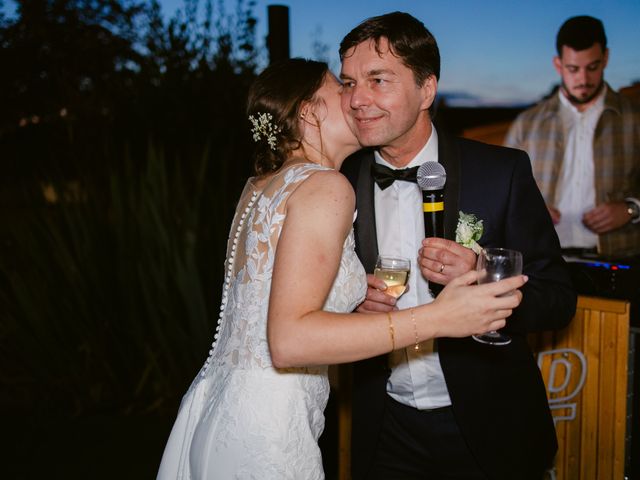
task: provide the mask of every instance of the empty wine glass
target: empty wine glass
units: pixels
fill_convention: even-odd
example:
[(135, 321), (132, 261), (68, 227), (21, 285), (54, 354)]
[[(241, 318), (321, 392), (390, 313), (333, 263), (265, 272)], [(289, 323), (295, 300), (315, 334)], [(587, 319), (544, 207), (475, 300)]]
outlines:
[[(482, 284), (494, 282), (521, 274), (523, 263), (522, 254), (518, 251), (502, 248), (485, 248), (478, 257), (476, 270), (480, 273), (478, 280), (478, 284)], [(482, 343), (494, 345), (506, 345), (511, 342), (511, 338), (503, 333), (496, 331), (492, 331), (479, 335), (473, 335), (474, 340)]]

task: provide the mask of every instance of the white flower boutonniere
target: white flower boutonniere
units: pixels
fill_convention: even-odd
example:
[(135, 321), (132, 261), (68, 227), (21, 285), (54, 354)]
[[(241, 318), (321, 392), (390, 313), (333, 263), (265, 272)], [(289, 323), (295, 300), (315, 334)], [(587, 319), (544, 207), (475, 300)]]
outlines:
[(468, 248), (472, 249), (478, 255), (482, 252), (482, 247), (476, 242), (481, 238), (483, 231), (483, 221), (476, 218), (476, 216), (472, 214), (466, 214), (460, 210), (456, 233), (456, 242)]

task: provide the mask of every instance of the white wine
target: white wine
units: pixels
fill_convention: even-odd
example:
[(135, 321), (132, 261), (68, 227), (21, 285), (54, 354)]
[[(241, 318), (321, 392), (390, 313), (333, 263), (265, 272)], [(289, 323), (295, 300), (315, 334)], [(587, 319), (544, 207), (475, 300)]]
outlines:
[(378, 267), (374, 269), (374, 276), (377, 278), (382, 280), (386, 283), (387, 287), (386, 293), (396, 298), (400, 297), (405, 292), (409, 274), (409, 270), (403, 270)]

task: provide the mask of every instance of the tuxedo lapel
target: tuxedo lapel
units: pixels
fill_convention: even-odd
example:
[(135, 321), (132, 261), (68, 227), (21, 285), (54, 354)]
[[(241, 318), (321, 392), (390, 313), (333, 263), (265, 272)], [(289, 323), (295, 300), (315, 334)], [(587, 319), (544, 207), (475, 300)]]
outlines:
[(460, 182), (460, 165), (461, 161), (459, 149), (454, 137), (438, 132), (438, 160), (444, 167), (447, 175), (444, 194), (444, 202), (445, 206), (444, 215), (444, 234), (445, 238), (455, 241), (455, 231), (457, 227), (459, 204)]
[[(355, 224), (356, 236), (356, 251), (367, 272), (372, 273), (378, 253), (374, 204), (374, 184), (371, 172), (371, 165), (374, 161), (373, 151), (371, 150), (362, 155), (359, 162), (357, 179), (355, 183), (357, 216)], [(455, 231), (457, 226), (458, 214), (460, 175), (460, 153), (454, 137), (438, 132), (438, 142), (439, 146), (438, 159), (445, 169), (447, 176), (444, 195), (445, 208), (444, 215), (444, 224), (445, 238), (455, 241)]]
[(371, 151), (364, 156), (360, 162), (356, 188), (357, 195), (356, 200), (357, 216), (355, 225), (356, 235), (356, 249), (359, 257), (368, 274), (373, 272), (378, 254), (378, 248), (376, 236), (376, 229), (374, 205), (374, 184), (371, 172), (371, 165), (374, 160), (373, 152)]

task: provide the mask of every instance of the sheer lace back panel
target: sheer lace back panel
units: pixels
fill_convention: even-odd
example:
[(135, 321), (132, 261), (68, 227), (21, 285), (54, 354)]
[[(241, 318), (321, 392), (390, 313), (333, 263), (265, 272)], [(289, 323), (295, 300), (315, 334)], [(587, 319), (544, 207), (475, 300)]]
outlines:
[[(266, 323), (275, 251), (286, 214), (286, 201), (299, 185), (313, 173), (328, 168), (313, 164), (301, 164), (286, 168), (274, 176), (261, 191), (256, 188), (253, 179), (249, 180), (241, 196), (229, 236), (220, 318), (210, 356), (201, 372), (204, 377), (211, 366), (232, 366), (236, 368), (267, 368), (272, 366), (266, 337)], [(352, 230), (345, 241), (340, 268), (324, 307), (328, 311), (345, 312), (352, 311), (363, 298), (366, 292), (366, 278), (364, 270), (354, 252), (354, 238)]]

